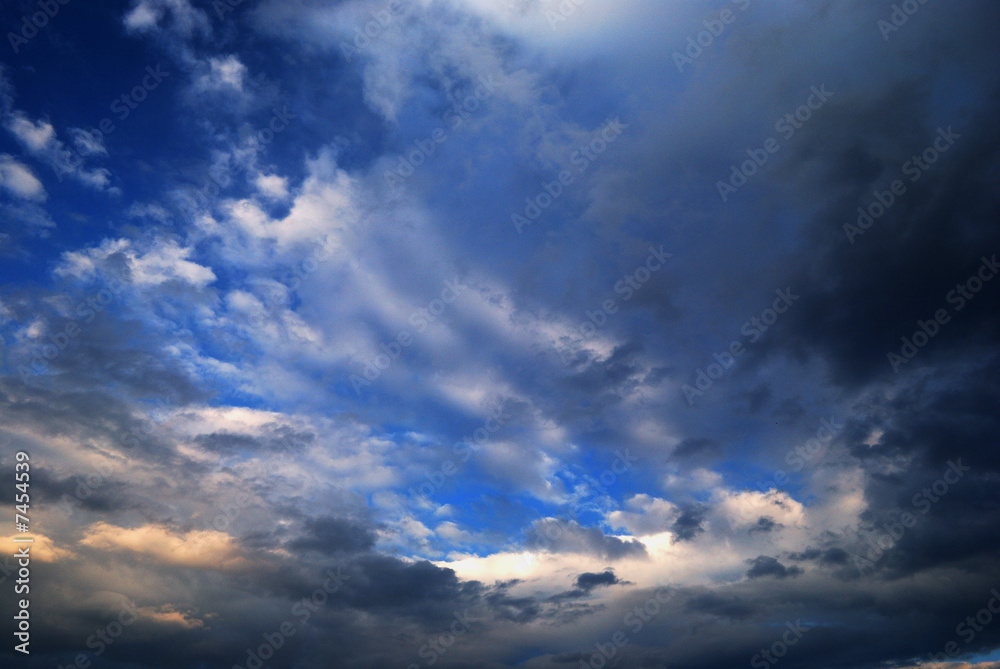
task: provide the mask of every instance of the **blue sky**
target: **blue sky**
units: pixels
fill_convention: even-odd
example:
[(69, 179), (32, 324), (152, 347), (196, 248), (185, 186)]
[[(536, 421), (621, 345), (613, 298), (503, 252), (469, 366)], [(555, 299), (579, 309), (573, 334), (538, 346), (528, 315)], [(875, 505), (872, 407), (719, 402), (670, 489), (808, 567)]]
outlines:
[[(997, 245), (997, 8), (991, 3), (845, 2), (514, 0), (320, 0), (16, 2), (1, 9), (6, 36), (0, 48), (0, 460), (13, 472), (16, 452), (31, 454), (34, 547), (32, 655), (0, 650), (16, 666), (129, 667), (505, 667), (608, 666), (924, 667), (952, 641), (947, 666), (994, 668), (1000, 627), (958, 630), (989, 603), (997, 565), (996, 487)], [(100, 650), (87, 638), (128, 611), (133, 621)], [(476, 621), (446, 646), (434, 642), (465, 614)], [(782, 641), (786, 624), (809, 633)], [(324, 591), (330, 569), (347, 577)]]

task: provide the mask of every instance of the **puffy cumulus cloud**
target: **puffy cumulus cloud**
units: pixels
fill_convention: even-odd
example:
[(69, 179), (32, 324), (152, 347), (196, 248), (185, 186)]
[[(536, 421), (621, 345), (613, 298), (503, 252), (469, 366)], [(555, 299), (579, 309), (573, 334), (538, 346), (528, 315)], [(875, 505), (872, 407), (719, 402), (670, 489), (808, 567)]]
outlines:
[(48, 197), (43, 185), (29, 168), (9, 155), (3, 153), (0, 157), (0, 185), (12, 194), (20, 198), (35, 201), (43, 201)]
[(786, 578), (790, 576), (795, 576), (802, 573), (802, 569), (796, 566), (788, 567), (782, 564), (774, 557), (762, 555), (749, 561), (750, 568), (747, 572), (747, 578), (758, 578), (770, 576), (777, 578)]
[(584, 527), (574, 520), (566, 521), (554, 518), (536, 520), (529, 531), (527, 539), (529, 545), (538, 546), (548, 551), (557, 552), (583, 553), (610, 560), (645, 555), (646, 551), (642, 543), (632, 538), (605, 535), (598, 527)]
[(171, 605), (168, 604), (157, 607), (139, 607), (135, 610), (140, 618), (151, 623), (168, 627), (172, 626), (187, 629), (199, 628), (205, 626), (205, 621), (194, 617), (189, 613), (182, 611), (175, 610)]
[(82, 156), (99, 155), (108, 155), (107, 149), (104, 143), (104, 134), (96, 131), (89, 131), (78, 128), (70, 128), (69, 133), (73, 140), (76, 149)]
[(266, 197), (279, 200), (285, 200), (289, 195), (289, 184), (287, 178), (277, 175), (271, 175), (259, 174), (254, 181), (258, 191)]
[(243, 63), (238, 55), (230, 54), (224, 56), (212, 56), (198, 62), (193, 66), (190, 74), (191, 82), (185, 93), (188, 103), (201, 113), (208, 115), (210, 111), (240, 116), (245, 114), (269, 99), (269, 90), (265, 82), (267, 77), (261, 75), (251, 82), (248, 67)]
[(44, 121), (33, 122), (22, 112), (16, 112), (11, 115), (6, 124), (7, 128), (24, 146), (28, 150), (38, 154), (53, 145), (56, 140), (55, 130), (51, 123)]
[[(83, 156), (100, 154), (95, 143), (85, 145), (86, 152), (81, 155), (75, 154), (58, 138), (55, 128), (49, 121), (41, 120), (33, 121), (24, 111), (12, 110), (3, 114), (3, 125), (11, 133), (30, 155), (50, 166), (61, 180), (63, 176), (70, 176), (90, 188), (115, 194), (119, 192), (116, 188), (111, 186), (111, 174), (106, 168), (86, 168)], [(79, 129), (72, 129), (72, 134)]]
[(229, 89), (242, 93), (247, 72), (246, 66), (234, 54), (224, 58), (210, 58), (208, 62), (209, 69), (193, 83), (195, 91), (202, 92), (221, 91)]
[(138, 287), (157, 286), (174, 281), (190, 285), (195, 288), (203, 288), (215, 281), (216, 277), (212, 270), (189, 260), (194, 250), (179, 245), (175, 240), (157, 239), (144, 249), (139, 249), (128, 239), (104, 240), (99, 247), (65, 254), (61, 263), (54, 271), (57, 276), (87, 279), (118, 264), (132, 282)]
[(129, 259), (133, 279), (139, 286), (156, 285), (175, 280), (185, 282), (196, 287), (203, 287), (215, 281), (216, 277), (211, 269), (188, 260), (193, 250), (187, 248), (183, 248), (176, 244), (167, 243), (153, 248), (143, 255), (136, 255)]
[(342, 263), (345, 259), (340, 249), (358, 230), (362, 213), (355, 178), (337, 166), (334, 151), (325, 146), (316, 157), (305, 162), (309, 174), (297, 189), (286, 214), (273, 217), (269, 205), (276, 198), (283, 199), (289, 195), (289, 178), (274, 174), (265, 175), (252, 169), (255, 158), (248, 158), (253, 180), (261, 197), (221, 201), (218, 212), (201, 211), (196, 219), (198, 237), (208, 240), (227, 264), (244, 267), (255, 272), (272, 271), (280, 263), (292, 264), (300, 261), (318, 246), (323, 247), (322, 263), (326, 265), (331, 253)]
[(46, 535), (33, 530), (30, 535), (14, 534), (2, 538), (5, 542), (18, 548), (22, 547), (14, 543), (14, 539), (23, 539), (28, 535), (32, 540), (30, 547), (31, 559), (43, 563), (53, 563), (73, 559), (77, 557), (71, 547), (58, 545), (53, 539)]
[(617, 528), (623, 528), (633, 534), (640, 535), (654, 534), (667, 528), (676, 518), (679, 512), (677, 506), (667, 500), (656, 498), (646, 494), (638, 494), (626, 500), (625, 505), (629, 510), (616, 510), (608, 513), (608, 523)]
[(80, 544), (106, 551), (129, 551), (160, 564), (203, 569), (217, 569), (222, 571), (243, 570), (248, 567), (248, 563), (231, 536), (224, 533), (204, 530), (196, 530), (178, 534), (166, 526), (152, 525), (129, 528), (115, 526), (104, 522), (99, 522), (85, 528)]
[[(433, 87), (450, 94), (451, 103), (460, 102), (485, 80), (498, 82), (489, 95), (521, 103), (537, 99), (533, 77), (525, 71), (504, 74), (503, 46), (484, 38), (492, 34), (482, 26), (478, 17), (450, 3), (422, 2), (406, 3), (390, 12), (372, 2), (353, 0), (344, 4), (304, 3), (293, 7), (277, 2), (262, 3), (254, 12), (260, 30), (287, 37), (297, 35), (331, 52), (338, 52), (361, 69), (364, 98), (368, 105), (388, 121), (399, 122), (401, 110), (412, 101), (433, 92), (425, 89), (428, 78), (434, 82)], [(379, 33), (365, 40), (365, 31)], [(424, 46), (431, 42), (437, 45), (432, 51)]]
[(193, 5), (187, 0), (135, 0), (123, 18), (123, 23), (127, 31), (140, 34), (161, 31), (174, 34), (181, 37), (190, 38), (196, 35), (210, 36), (211, 32), (211, 24), (206, 13)]
[(216, 407), (193, 406), (175, 411), (169, 419), (173, 431), (187, 456), (207, 465), (221, 458), (229, 469), (224, 477), (264, 483), (275, 473), (281, 477), (270, 484), (296, 497), (306, 490), (323, 498), (338, 499), (337, 488), (366, 493), (398, 482), (399, 475), (394, 464), (394, 443), (356, 419), (346, 415), (336, 419), (313, 416), (289, 415), (240, 407)]

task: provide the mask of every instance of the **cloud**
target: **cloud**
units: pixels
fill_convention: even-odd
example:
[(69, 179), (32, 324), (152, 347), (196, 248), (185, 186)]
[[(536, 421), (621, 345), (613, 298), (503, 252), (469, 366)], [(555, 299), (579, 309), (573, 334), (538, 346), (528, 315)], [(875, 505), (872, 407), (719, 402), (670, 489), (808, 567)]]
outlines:
[(786, 567), (773, 557), (761, 555), (747, 562), (752, 565), (746, 574), (748, 578), (753, 579), (768, 576), (773, 576), (777, 578), (785, 578), (789, 576), (794, 576), (802, 573), (802, 569), (794, 566), (790, 567)]
[(605, 535), (599, 528), (582, 526), (576, 521), (565, 521), (554, 518), (536, 520), (529, 529), (527, 540), (529, 545), (537, 546), (545, 550), (556, 552), (584, 553), (608, 559), (643, 556), (647, 553), (644, 544), (634, 539)]
[(175, 240), (159, 240), (142, 250), (136, 248), (129, 239), (105, 240), (99, 247), (79, 252), (70, 252), (64, 255), (62, 262), (54, 271), (57, 276), (70, 276), (82, 279), (94, 276), (100, 269), (108, 270), (116, 263), (122, 264), (132, 282), (139, 287), (158, 286), (167, 282), (178, 282), (187, 284), (195, 288), (203, 288), (215, 281), (216, 277), (212, 270), (189, 260), (194, 250), (180, 246)]
[(608, 586), (621, 583), (613, 571), (608, 570), (600, 573), (583, 573), (578, 576), (576, 582), (576, 586), (581, 589), (588, 591), (600, 586)]
[(129, 208), (126, 213), (130, 218), (145, 219), (152, 219), (163, 224), (169, 224), (171, 218), (171, 214), (166, 208), (159, 204), (153, 203), (142, 203), (134, 202)]
[[(5, 127), (22, 145), (29, 154), (50, 166), (60, 178), (65, 175), (71, 176), (88, 187), (113, 193), (117, 192), (111, 185), (110, 172), (103, 168), (86, 168), (82, 157), (69, 150), (57, 137), (56, 131), (50, 122), (42, 120), (33, 121), (22, 111), (16, 110), (6, 114), (3, 122)], [(97, 145), (92, 142), (85, 145), (89, 152), (83, 155), (93, 155), (100, 152), (95, 150)]]
[[(623, 629), (630, 643), (616, 649), (620, 666), (742, 667), (796, 625), (808, 631), (780, 661), (787, 669), (903, 666), (959, 640), (955, 627), (989, 602), (1000, 539), (995, 519), (998, 293), (988, 284), (896, 375), (884, 360), (992, 250), (996, 235), (997, 82), (983, 75), (996, 60), (996, 6), (983, 1), (957, 14), (927, 4), (886, 42), (877, 29), (886, 6), (863, 2), (725, 3), (736, 19), (680, 73), (673, 57), (714, 27), (722, 5), (456, 1), (411, 3), (385, 22), (385, 2), (298, 0), (255, 3), (213, 27), (202, 7), (178, 0), (138, 0), (111, 32), (99, 21), (92, 33), (126, 63), (137, 35), (188, 67), (190, 80), (115, 138), (115, 153), (81, 131), (86, 97), (14, 111), (10, 84), (0, 78), (3, 123), (24, 155), (4, 157), (5, 219), (40, 236), (13, 258), (0, 313), (5, 377), (0, 379), (0, 437), (46, 464), (31, 479), (54, 560), (40, 563), (41, 661), (54, 665), (78, 650), (119, 599), (88, 603), (88, 595), (112, 584), (140, 602), (143, 614), (105, 659), (149, 668), (234, 665), (288, 620), (297, 634), (272, 663), (359, 667), (408, 666), (422, 659), (460, 617), (475, 621), (434, 666), (577, 667)], [(947, 123), (963, 137), (852, 245), (842, 230)], [(714, 188), (824, 81), (834, 95), (724, 204)], [(118, 210), (32, 184), (30, 162), (87, 173), (104, 164), (131, 204)], [(497, 89), (468, 116), (448, 116), (482, 78), (493, 77)], [(970, 663), (999, 646), (994, 622), (959, 654)], [(597, 154), (593, 131), (617, 114), (628, 131)], [(263, 141), (276, 95), (293, 113), (288, 130)], [(775, 289), (791, 285), (802, 300), (770, 324)], [(973, 468), (940, 496), (932, 488), (959, 456)], [(646, 275), (644, 258), (663, 243), (675, 254), (668, 268)], [(690, 407), (680, 390), (704, 371), (712, 386)], [(398, 189), (387, 189), (385, 174), (416, 157), (420, 163)], [(540, 215), (520, 236), (509, 218), (533, 202)], [(63, 237), (42, 238), (54, 229), (41, 201), (59, 218)], [(831, 416), (844, 427), (828, 439), (818, 431)], [(376, 378), (358, 392), (351, 380), (372, 371)], [(750, 342), (753, 319), (769, 326)], [(373, 22), (370, 46), (354, 45)], [(926, 487), (938, 501), (914, 505)], [(747, 350), (729, 361), (734, 340)]]
[(44, 187), (30, 169), (8, 154), (1, 154), (0, 159), (0, 185), (19, 198), (35, 201), (44, 201), (47, 197)]
[(56, 133), (51, 123), (44, 121), (33, 122), (22, 112), (14, 112), (7, 121), (7, 128), (22, 144), (28, 150), (34, 153), (42, 153), (56, 142)]
[(69, 133), (72, 138), (77, 151), (83, 156), (100, 155), (108, 155), (108, 151), (104, 144), (104, 135), (98, 131), (87, 131), (80, 128), (70, 128)]
[(225, 58), (210, 58), (208, 62), (209, 70), (194, 80), (193, 90), (197, 92), (209, 92), (230, 90), (242, 94), (247, 70), (246, 66), (233, 54)]
[(196, 35), (210, 36), (211, 32), (211, 24), (205, 12), (192, 6), (188, 0), (135, 0), (123, 19), (124, 26), (128, 32), (141, 34), (162, 31), (174, 34), (184, 38), (190, 38)]
[(145, 557), (163, 565), (173, 565), (201, 569), (210, 569), (223, 571), (242, 570), (250, 566), (231, 536), (220, 532), (208, 531), (193, 531), (179, 533), (161, 525), (149, 525), (132, 528), (119, 527), (103, 522), (98, 522), (86, 528), (84, 537), (79, 541), (83, 545), (106, 551), (128, 551)]
[(287, 178), (276, 175), (268, 175), (260, 174), (255, 178), (255, 183), (259, 191), (267, 197), (280, 200), (286, 199), (289, 195), (288, 182)]
[(11, 534), (1, 539), (18, 549), (25, 547), (14, 543), (14, 539), (22, 539), (28, 536), (33, 540), (29, 547), (31, 559), (42, 563), (49, 564), (77, 558), (77, 554), (68, 547), (58, 545), (51, 537), (33, 530), (30, 535)]
[(332, 553), (344, 551), (353, 552), (369, 550), (374, 546), (375, 538), (371, 528), (356, 524), (346, 519), (331, 517), (307, 519), (305, 525), (306, 535), (290, 542), (287, 547), (297, 550), (316, 550), (327, 553)]

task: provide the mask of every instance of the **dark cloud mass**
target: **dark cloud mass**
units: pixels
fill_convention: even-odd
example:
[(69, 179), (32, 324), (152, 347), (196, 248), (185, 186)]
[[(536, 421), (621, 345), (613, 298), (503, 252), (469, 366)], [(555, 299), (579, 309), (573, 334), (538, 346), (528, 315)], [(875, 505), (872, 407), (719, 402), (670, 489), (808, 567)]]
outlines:
[[(99, 3), (13, 0), (0, 7), (0, 494), (8, 505), (0, 564), (1, 666), (31, 669), (549, 669), (617, 667), (800, 669), (998, 669), (1000, 665), (1000, 384), (1000, 41), (1000, 4), (990, 0), (611, 1), (587, 0), (114, 0)], [(14, 554), (30, 544), (29, 579)]]

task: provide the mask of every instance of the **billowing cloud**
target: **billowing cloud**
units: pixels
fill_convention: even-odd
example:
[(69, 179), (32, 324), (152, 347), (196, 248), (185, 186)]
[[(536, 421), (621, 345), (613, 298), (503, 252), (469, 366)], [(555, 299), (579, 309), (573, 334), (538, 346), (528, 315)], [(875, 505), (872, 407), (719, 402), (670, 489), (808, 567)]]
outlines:
[[(58, 666), (100, 646), (90, 637), (116, 620), (123, 631), (91, 661), (123, 669), (339, 666), (350, 667), (764, 666), (870, 669), (895, 666), (992, 669), (999, 643), (995, 506), (998, 360), (997, 151), (996, 3), (975, 0), (962, 11), (920, 2), (678, 3), (446, 0), (132, 1), (108, 14), (65, 5), (0, 74), (0, 243), (5, 277), (0, 295), (0, 462), (13, 473), (15, 452), (31, 454), (32, 658), (1, 649), (4, 666)], [(169, 76), (124, 118), (108, 103), (133, 94), (137, 74), (160, 63)]]

